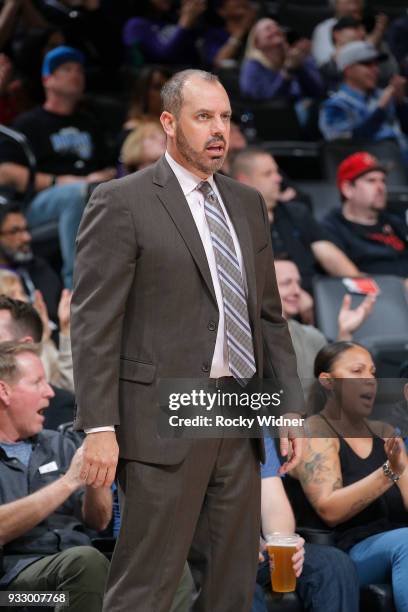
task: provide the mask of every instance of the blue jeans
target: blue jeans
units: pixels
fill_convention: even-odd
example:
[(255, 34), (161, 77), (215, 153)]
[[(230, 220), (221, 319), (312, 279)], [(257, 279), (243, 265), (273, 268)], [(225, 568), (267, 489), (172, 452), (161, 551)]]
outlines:
[(84, 180), (76, 183), (55, 186), (40, 192), (34, 197), (29, 206), (26, 214), (29, 226), (34, 227), (53, 221), (58, 221), (59, 242), (63, 261), (62, 275), (65, 287), (72, 288), (72, 283), (76, 236), (79, 224), (83, 213), (88, 185)]
[(349, 553), (356, 565), (361, 585), (376, 583), (392, 582), (395, 606), (398, 612), (408, 612), (408, 528), (400, 528), (374, 535), (369, 537), (355, 545), (350, 549)]
[[(296, 590), (306, 610), (316, 612), (359, 612), (359, 586), (356, 568), (348, 555), (335, 547), (312, 544), (305, 544), (305, 559), (302, 574), (297, 580), (297, 586)], [(251, 612), (268, 612), (265, 601), (262, 587), (270, 584), (269, 560), (267, 560), (259, 565), (257, 576), (257, 582)]]

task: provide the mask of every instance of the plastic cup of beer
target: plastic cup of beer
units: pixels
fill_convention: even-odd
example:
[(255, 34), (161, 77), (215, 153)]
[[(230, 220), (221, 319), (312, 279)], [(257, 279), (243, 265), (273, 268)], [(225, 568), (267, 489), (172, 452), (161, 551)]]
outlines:
[(296, 576), (293, 567), (292, 557), (297, 551), (296, 547), (300, 537), (296, 534), (274, 533), (266, 536), (266, 545), (271, 564), (271, 582), (273, 591), (282, 593), (295, 591), (296, 587)]

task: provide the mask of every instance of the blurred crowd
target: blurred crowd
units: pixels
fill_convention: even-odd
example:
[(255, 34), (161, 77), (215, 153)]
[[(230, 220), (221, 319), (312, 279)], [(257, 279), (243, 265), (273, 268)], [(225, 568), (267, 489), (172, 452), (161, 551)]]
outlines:
[[(41, 350), (24, 356), (34, 369), (41, 358), (45, 378), (39, 402), (53, 405), (45, 424), (51, 429), (73, 418), (74, 390), (70, 336), (70, 305), (77, 229), (90, 194), (99, 183), (135, 172), (157, 161), (166, 151), (166, 138), (160, 122), (162, 85), (177, 71), (192, 67), (215, 72), (230, 95), (232, 110), (230, 149), (221, 172), (258, 190), (264, 199), (270, 223), (278, 286), (298, 361), (298, 371), (307, 394), (321, 371), (329, 372), (345, 350), (356, 350), (352, 338), (375, 313), (381, 297), (377, 290), (356, 291), (363, 296), (357, 304), (347, 291), (335, 311), (336, 329), (332, 335), (317, 327), (315, 281), (320, 277), (355, 278), (377, 275), (394, 275), (405, 293), (408, 276), (408, 7), (388, 11), (367, 0), (328, 0), (317, 3), (314, 23), (304, 26), (300, 3), (287, 1), (207, 0), (0, 0), (0, 342), (40, 344)], [(299, 170), (299, 152), (315, 145), (321, 153), (340, 143), (344, 153), (329, 181), (319, 168), (309, 177), (307, 164)], [(111, 498), (86, 491), (82, 519), (96, 529), (104, 529), (111, 518)], [(320, 487), (313, 509), (331, 525), (348, 518), (346, 509), (339, 518), (334, 510), (339, 496)], [(64, 457), (72, 495), (79, 489), (76, 448), (82, 442), (71, 432)], [(310, 550), (304, 578), (303, 600), (314, 597), (306, 577), (323, 571)], [(0, 377), (25, 351), (11, 346), (0, 359)], [(191, 579), (187, 565), (173, 610), (183, 610)], [(355, 601), (339, 585), (335, 610), (354, 610)], [(107, 569), (103, 559), (88, 550), (89, 539), (83, 538), (85, 552), (98, 567), (97, 579), (103, 582)], [(335, 195), (327, 202), (307, 190), (310, 178)], [(273, 136), (281, 120), (283, 133), (297, 131), (296, 146)], [(400, 177), (390, 190), (406, 196), (391, 202), (387, 180), (396, 169)], [(326, 562), (343, 568), (347, 583), (348, 557), (335, 556)], [(310, 500), (310, 488), (302, 465), (297, 476)], [(406, 376), (402, 358), (394, 363), (393, 377)], [(329, 341), (340, 347), (331, 362), (325, 352)], [(359, 354), (371, 378), (371, 358), (367, 352)], [(336, 466), (335, 454), (348, 452), (340, 444), (329, 455)], [(3, 495), (0, 475), (0, 504), (15, 502)], [(263, 477), (277, 482), (277, 467)], [(21, 447), (15, 456), (24, 463), (26, 449)], [(21, 554), (30, 552), (18, 533)], [(281, 490), (273, 492), (281, 496), (284, 513), (288, 503)], [(26, 512), (24, 520), (28, 531), (34, 528)], [(65, 504), (64, 494), (55, 488), (54, 494)], [(328, 362), (317, 372), (318, 357)], [(330, 405), (323, 426), (330, 427)], [(0, 439), (0, 448), (6, 453), (6, 440)], [(406, 604), (407, 592), (396, 594)], [(57, 443), (49, 437), (45, 450)], [(0, 380), (0, 404), (5, 402)], [(68, 547), (82, 543), (71, 538)], [(37, 524), (46, 518), (38, 511)], [(100, 595), (93, 604), (99, 610)], [(7, 536), (0, 545), (14, 540)], [(90, 503), (100, 510), (91, 512)]]

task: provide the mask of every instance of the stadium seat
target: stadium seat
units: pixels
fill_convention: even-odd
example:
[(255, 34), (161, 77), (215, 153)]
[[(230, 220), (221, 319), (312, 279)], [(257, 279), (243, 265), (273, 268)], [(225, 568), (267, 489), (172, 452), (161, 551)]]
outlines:
[(294, 105), (285, 100), (276, 99), (272, 101), (261, 102), (251, 99), (232, 100), (232, 107), (234, 114), (241, 116), (245, 115), (246, 122), (248, 123), (247, 115), (250, 114), (253, 127), (256, 131), (256, 135), (259, 140), (267, 141), (284, 140), (297, 141), (302, 140), (302, 131), (295, 110)]
[[(402, 278), (386, 275), (371, 275), (379, 286), (380, 292), (373, 310), (369, 317), (353, 335), (354, 339), (368, 348), (372, 353), (377, 366), (378, 376), (383, 377), (398, 377), (399, 365), (406, 355), (408, 350), (408, 311), (406, 290)], [(314, 280), (314, 288), (316, 323), (318, 327), (328, 339), (333, 340), (337, 338), (337, 316), (343, 298), (347, 290), (341, 279), (320, 277)], [(365, 297), (360, 295), (352, 295), (352, 307), (358, 306)]]
[(310, 197), (312, 204), (312, 209), (314, 217), (319, 221), (320, 221), (332, 210), (339, 207), (340, 201), (338, 190), (333, 184), (326, 181), (296, 181), (296, 188)]
[(388, 172), (387, 183), (392, 186), (408, 185), (408, 173), (398, 143), (393, 140), (385, 140), (376, 142), (363, 140), (359, 141), (355, 140), (351, 141), (338, 140), (324, 143), (322, 153), (323, 166), (325, 178), (331, 181), (335, 181), (338, 166), (346, 157), (357, 151), (367, 151), (376, 157), (387, 166)]

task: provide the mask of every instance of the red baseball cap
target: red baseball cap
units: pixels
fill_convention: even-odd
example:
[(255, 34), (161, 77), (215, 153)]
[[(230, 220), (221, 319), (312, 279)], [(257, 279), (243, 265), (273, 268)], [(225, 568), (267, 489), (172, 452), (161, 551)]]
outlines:
[(345, 181), (352, 181), (368, 172), (377, 170), (379, 171), (386, 172), (385, 168), (377, 158), (366, 152), (356, 152), (342, 161), (337, 170), (336, 182), (337, 186), (340, 191), (342, 186)]

